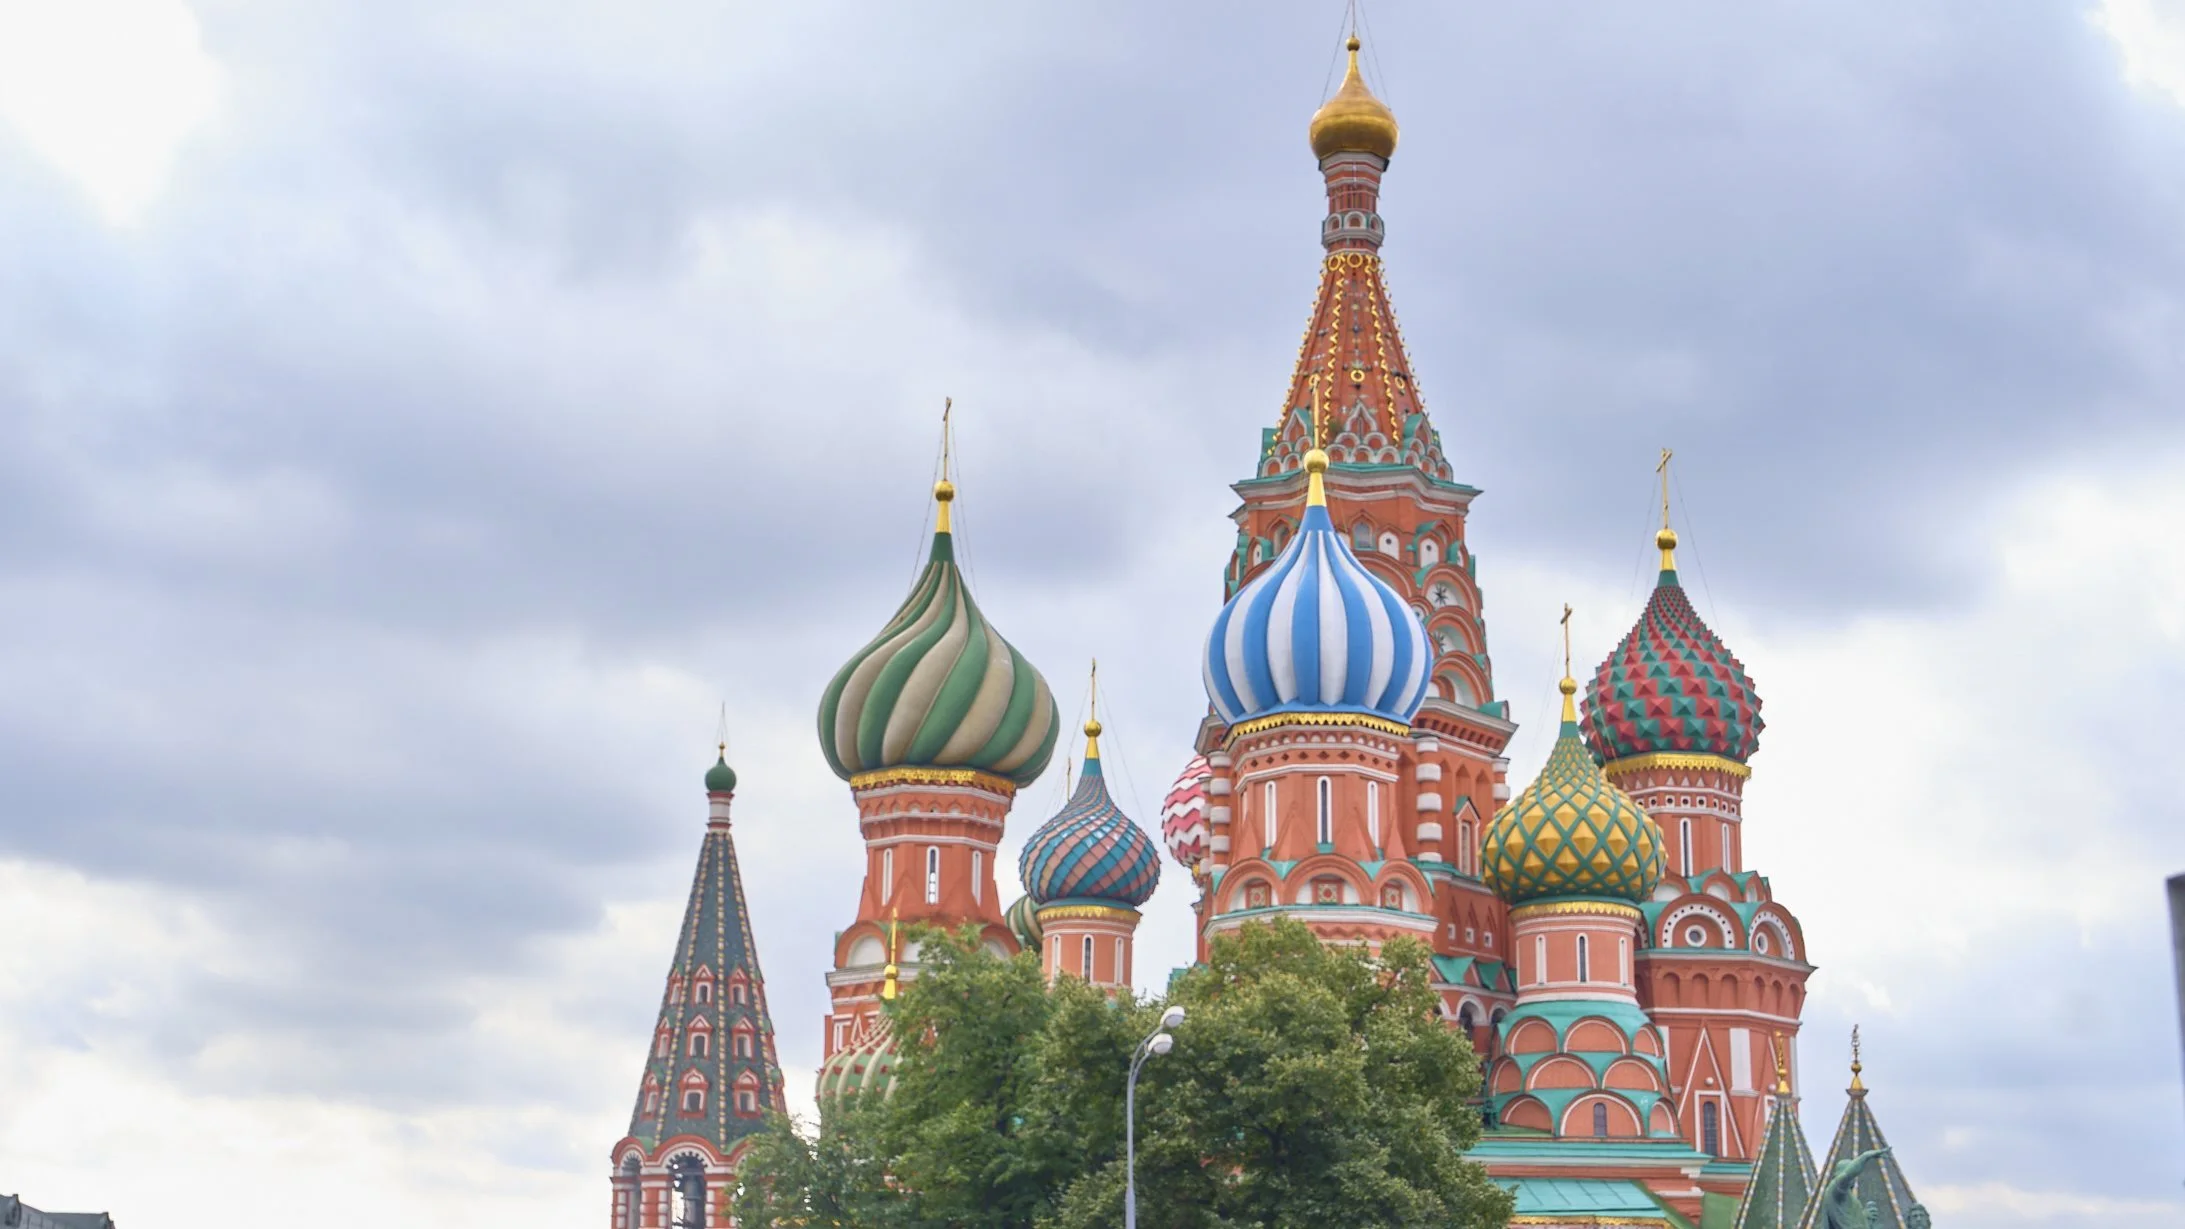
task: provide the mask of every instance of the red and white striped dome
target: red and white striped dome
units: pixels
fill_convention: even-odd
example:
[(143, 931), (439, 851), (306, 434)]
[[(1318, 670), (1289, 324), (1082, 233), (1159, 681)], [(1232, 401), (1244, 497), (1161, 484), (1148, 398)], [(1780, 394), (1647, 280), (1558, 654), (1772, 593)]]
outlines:
[(1213, 772), (1205, 756), (1196, 756), (1188, 763), (1163, 800), (1161, 815), (1161, 827), (1164, 843), (1173, 859), (1194, 874), (1209, 851), (1208, 785)]

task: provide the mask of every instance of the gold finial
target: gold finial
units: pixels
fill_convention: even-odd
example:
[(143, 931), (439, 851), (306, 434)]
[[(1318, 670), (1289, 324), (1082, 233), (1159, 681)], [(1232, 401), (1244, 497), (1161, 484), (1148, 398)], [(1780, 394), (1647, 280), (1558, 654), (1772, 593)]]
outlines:
[(1099, 756), (1098, 740), (1103, 728), (1097, 717), (1097, 659), (1093, 659), (1091, 667), (1091, 681), (1089, 691), (1089, 717), (1083, 729), (1087, 739), (1085, 758), (1089, 760), (1097, 760)]
[(1861, 1075), (1863, 1068), (1860, 1058), (1860, 1041), (1859, 1026), (1854, 1025), (1851, 1038), (1852, 1052), (1851, 1072), (1853, 1077), (1847, 1091), (1856, 1095), (1864, 1093), (1865, 1089)]
[(952, 396), (944, 398), (942, 473), (934, 487), (933, 494), (938, 506), (936, 521), (936, 532), (944, 534), (952, 533), (951, 504), (955, 495), (955, 487), (949, 476), (950, 469)]
[(1572, 608), (1567, 602), (1564, 606), (1561, 621), (1565, 674), (1557, 686), (1562, 695), (1562, 709), (1561, 720), (1565, 723), (1575, 723), (1577, 719), (1574, 697), (1577, 686), (1571, 671), (1570, 623), (1573, 612)]
[(1308, 475), (1307, 507), (1326, 507), (1324, 476), (1329, 464), (1328, 454), (1317, 446), (1307, 451), (1303, 459), (1303, 463)]
[(898, 995), (898, 985), (899, 969), (897, 962), (897, 919), (898, 915), (896, 911), (891, 911), (891, 917), (888, 929), (888, 959), (883, 971), (884, 982), (880, 997), (884, 1000), (893, 1001)]
[(1393, 112), (1370, 91), (1363, 81), (1359, 61), (1360, 41), (1354, 32), (1345, 42), (1349, 62), (1345, 77), (1337, 91), (1313, 116), (1307, 133), (1316, 158), (1325, 159), (1337, 153), (1361, 152), (1389, 160), (1397, 144), (1398, 128)]
[(1771, 1037), (1770, 1045), (1775, 1064), (1777, 1076), (1776, 1094), (1780, 1097), (1788, 1097), (1791, 1093), (1786, 1055), (1788, 1043), (1780, 1032)]
[(1656, 469), (1661, 483), (1662, 527), (1657, 534), (1656, 543), (1661, 552), (1661, 571), (1675, 571), (1674, 551), (1679, 539), (1670, 525), (1670, 484), (1669, 467), (1674, 451), (1664, 446)]

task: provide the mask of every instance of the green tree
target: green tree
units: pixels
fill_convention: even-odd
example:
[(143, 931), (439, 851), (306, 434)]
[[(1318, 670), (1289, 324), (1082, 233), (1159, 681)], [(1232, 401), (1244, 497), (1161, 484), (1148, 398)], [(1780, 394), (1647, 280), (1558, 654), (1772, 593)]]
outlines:
[[(1145, 1065), (1139, 1087), (1139, 1222), (1148, 1229), (1283, 1229), (1340, 1225), (1362, 1229), (1489, 1229), (1507, 1222), (1510, 1198), (1460, 1155), (1478, 1136), (1476, 1061), (1466, 1040), (1439, 1023), (1426, 949), (1399, 939), (1371, 957), (1358, 947), (1326, 947), (1301, 925), (1284, 921), (1216, 939), (1207, 964), (1182, 975), (1169, 998), (1188, 1010), (1172, 1053)], [(890, 1008), (900, 1051), (895, 1096), (827, 1112), (813, 1141), (780, 1124), (751, 1150), (737, 1214), (752, 1229), (796, 1224), (1014, 1229), (1111, 1229), (1122, 1220), (1124, 1079), (1137, 1042), (1154, 1027), (1161, 1004), (1114, 1001), (1071, 977), (1048, 987), (1033, 953), (998, 959), (970, 933), (925, 935), (920, 976)]]

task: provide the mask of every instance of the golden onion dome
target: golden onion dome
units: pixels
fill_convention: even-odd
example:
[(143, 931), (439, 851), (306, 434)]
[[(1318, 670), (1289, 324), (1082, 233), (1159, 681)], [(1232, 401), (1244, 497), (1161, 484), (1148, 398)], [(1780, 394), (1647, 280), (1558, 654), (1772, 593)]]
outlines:
[(1495, 816), (1482, 841), (1482, 877), (1505, 901), (1515, 904), (1546, 897), (1577, 896), (1640, 902), (1648, 898), (1664, 873), (1661, 832), (1643, 808), (1607, 778), (1581, 741), (1573, 703), (1576, 681), (1566, 676), (1561, 682), (1564, 710), (1560, 734), (1539, 777)]
[(1354, 33), (1346, 42), (1349, 58), (1347, 73), (1339, 89), (1314, 115), (1309, 126), (1309, 140), (1317, 158), (1323, 159), (1338, 153), (1364, 152), (1389, 160), (1397, 144), (1398, 126), (1392, 111), (1368, 90), (1361, 76), (1358, 55), (1361, 43)]

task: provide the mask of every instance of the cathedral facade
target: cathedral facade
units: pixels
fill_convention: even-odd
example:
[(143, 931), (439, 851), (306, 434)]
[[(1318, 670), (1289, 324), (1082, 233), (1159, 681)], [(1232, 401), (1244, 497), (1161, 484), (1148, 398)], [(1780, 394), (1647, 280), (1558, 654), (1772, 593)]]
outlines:
[[(1444, 1016), (1483, 1056), (1486, 1134), (1472, 1156), (1516, 1194), (1520, 1224), (1828, 1226), (1822, 1188), (1853, 1192), (1878, 1226), (1925, 1222), (1887, 1154), (1846, 1175), (1818, 1171), (1797, 1124), (1797, 1041), (1811, 963), (1800, 922), (1742, 856), (1743, 792), (1764, 725), (1754, 685), (1681, 588), (1665, 501), (1657, 584), (1632, 628), (1583, 682), (1565, 670), (1560, 728), (1544, 767), (1515, 789), (1504, 753), (1516, 729), (1496, 688), (1468, 513), (1481, 490), (1459, 480), (1428, 415), (1384, 279), (1379, 191), (1397, 145), (1397, 121), (1362, 81), (1355, 36), (1343, 85), (1312, 119), (1308, 137), (1326, 188), (1320, 281), (1285, 399), (1237, 493), (1236, 538), (1200, 663), (1209, 709), (1158, 820), (1159, 840), (1194, 895), (1199, 944), (1257, 920), (1293, 917), (1329, 941), (1370, 946), (1407, 935), (1432, 949)], [(974, 924), (997, 954), (1036, 950), (1046, 971), (1129, 992), (1138, 913), (1162, 879), (1156, 842), (1107, 793), (1095, 706), (1076, 790), (1025, 842), (1007, 904), (998, 863), (1016, 793), (1051, 767), (1062, 723), (1049, 683), (988, 621), (957, 567), (945, 465), (927, 565), (898, 611), (836, 674), (820, 700), (818, 742), (855, 801), (866, 849), (861, 886), (824, 976), (832, 1004), (821, 1024), (820, 1098), (890, 1088), (897, 1053), (882, 1005), (919, 966), (898, 935), (907, 923)], [(733, 774), (707, 780), (713, 819), (629, 1135), (615, 1150), (615, 1229), (727, 1223), (722, 1197), (759, 1111), (780, 1104), (780, 1077), (727, 830)], [(1853, 1107), (1829, 1160), (1839, 1167), (1880, 1145), (1855, 1073)]]

